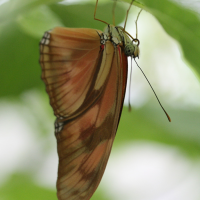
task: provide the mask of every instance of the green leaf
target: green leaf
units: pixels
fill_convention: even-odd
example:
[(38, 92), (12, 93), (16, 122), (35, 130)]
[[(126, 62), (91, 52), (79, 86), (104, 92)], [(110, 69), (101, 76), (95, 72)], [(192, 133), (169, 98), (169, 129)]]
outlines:
[(1, 34), (0, 45), (1, 46), (0, 51), (0, 61), (1, 65), (0, 69), (1, 79), (0, 96), (4, 96), (17, 95), (26, 90), (36, 87), (40, 87), (42, 84), (40, 77), (41, 71), (39, 65), (39, 41), (36, 39), (26, 34), (13, 22), (10, 26), (6, 26), (3, 30)]
[(200, 20), (199, 16), (195, 12), (190, 9), (177, 4), (171, 1), (167, 0), (151, 0), (153, 1), (145, 0), (141, 0), (140, 2), (144, 4), (143, 9), (144, 9), (149, 12), (156, 17), (167, 33), (176, 40), (178, 41), (182, 48), (184, 56), (187, 60), (192, 66), (199, 75), (200, 73), (200, 58), (199, 60), (200, 50), (199, 46), (200, 42)]
[(40, 39), (44, 32), (56, 26), (63, 26), (62, 22), (61, 24), (61, 19), (54, 13), (46, 6), (41, 6), (36, 9), (34, 9), (30, 12), (24, 15), (20, 15), (17, 20), (18, 24), (24, 31), (26, 33), (29, 35)]
[[(106, 24), (103, 23), (96, 20), (94, 20), (94, 13), (95, 5), (94, 3), (80, 4), (72, 5), (68, 5), (56, 4), (50, 5), (51, 10), (56, 13), (56, 15), (60, 18), (62, 22), (66, 27), (85, 28), (93, 28), (102, 30), (105, 28)], [(112, 16), (113, 2), (110, 2), (106, 3), (99, 3), (97, 9), (96, 18), (100, 19), (108, 23), (113, 23), (112, 20)], [(117, 4), (115, 12), (116, 13), (115, 18), (116, 24), (117, 24), (121, 23), (124, 19), (125, 17), (126, 11), (124, 7), (120, 7), (121, 4)]]
[(15, 174), (11, 176), (11, 177), (0, 189), (0, 193), (1, 199), (18, 200), (22, 200), (26, 199), (31, 200), (41, 199), (46, 200), (57, 200), (56, 193), (55, 191), (37, 186), (27, 175), (23, 174)]
[(61, 0), (31, 0), (27, 1), (21, 0), (11, 0), (9, 1), (8, 1), (2, 5), (0, 5), (0, 24), (3, 23), (7, 22), (11, 22), (17, 18), (19, 16), (17, 15), (22, 15), (28, 13), (32, 10), (40, 6), (41, 5), (51, 4), (52, 3), (58, 2)]

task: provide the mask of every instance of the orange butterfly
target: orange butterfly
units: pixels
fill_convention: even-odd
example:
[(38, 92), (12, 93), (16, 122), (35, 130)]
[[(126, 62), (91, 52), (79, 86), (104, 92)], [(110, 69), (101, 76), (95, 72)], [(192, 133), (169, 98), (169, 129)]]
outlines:
[[(50, 98), (50, 103), (54, 111), (56, 117), (55, 126), (55, 133), (57, 140), (57, 147), (59, 158), (59, 163), (57, 185), (57, 195), (59, 200), (89, 200), (98, 186), (104, 172), (107, 163), (118, 126), (123, 105), (127, 79), (127, 56), (135, 58), (139, 56), (139, 40), (133, 38), (121, 27), (115, 27), (109, 24), (103, 33), (99, 30), (83, 28), (69, 28), (57, 27), (52, 30), (45, 33), (40, 43), (40, 64), (42, 68), (42, 79), (46, 85), (46, 90)], [(96, 11), (98, 0), (97, 0), (95, 10)]]

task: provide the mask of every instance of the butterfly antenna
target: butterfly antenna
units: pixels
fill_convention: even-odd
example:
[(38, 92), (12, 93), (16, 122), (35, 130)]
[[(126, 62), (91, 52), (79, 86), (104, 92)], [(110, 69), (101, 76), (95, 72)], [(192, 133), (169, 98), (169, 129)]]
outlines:
[(137, 18), (135, 22), (136, 26), (136, 40), (138, 37), (138, 33), (137, 22), (139, 18), (139, 16), (142, 11), (142, 8), (138, 14)]
[(94, 20), (96, 20), (104, 23), (108, 25), (110, 25), (108, 23), (102, 20), (96, 18), (96, 13), (98, 2), (98, 0), (96, 0), (96, 4), (94, 14)]
[(113, 8), (112, 12), (113, 16), (113, 24), (115, 27), (115, 11), (117, 0), (114, 0)]
[(129, 91), (128, 104), (128, 108), (130, 112), (131, 110), (130, 98), (131, 96), (131, 89), (132, 75), (132, 58), (134, 57), (131, 57), (131, 68), (130, 73), (129, 86)]
[(160, 101), (159, 100), (159, 99), (156, 94), (153, 88), (148, 79), (143, 71), (139, 66), (135, 59), (134, 59), (136, 64), (143, 74), (150, 86), (156, 97), (158, 102), (165, 113), (169, 121), (170, 122), (171, 122), (171, 118), (170, 117), (163, 107)]
[(129, 12), (130, 9), (134, 1), (135, 0), (132, 0), (128, 9), (127, 12), (125, 20), (124, 29), (125, 30), (127, 20)]

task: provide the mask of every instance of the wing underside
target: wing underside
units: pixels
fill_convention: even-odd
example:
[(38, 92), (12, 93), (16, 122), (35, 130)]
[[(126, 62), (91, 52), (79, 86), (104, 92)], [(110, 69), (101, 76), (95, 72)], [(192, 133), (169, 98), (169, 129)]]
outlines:
[[(123, 103), (126, 85), (127, 69), (127, 59), (119, 46), (114, 47), (111, 41), (107, 41), (103, 48), (101, 47), (99, 35), (94, 31), (92, 37), (87, 35), (86, 31), (80, 30), (78, 40), (69, 33), (72, 30), (67, 31), (62, 30), (62, 34), (57, 30), (53, 30), (50, 34), (47, 42), (41, 45), (41, 56), (40, 60), (42, 68), (42, 78), (46, 85), (46, 89), (50, 97), (50, 102), (57, 117), (55, 124), (56, 130), (57, 146), (59, 158), (59, 162), (57, 186), (57, 195), (59, 200), (89, 200), (99, 184), (105, 169), (117, 129)], [(66, 41), (65, 45), (60, 41), (66, 39), (66, 34), (72, 45), (70, 46)], [(89, 42), (91, 37), (94, 45)], [(91, 34), (89, 30), (95, 31), (92, 29), (86, 30)]]

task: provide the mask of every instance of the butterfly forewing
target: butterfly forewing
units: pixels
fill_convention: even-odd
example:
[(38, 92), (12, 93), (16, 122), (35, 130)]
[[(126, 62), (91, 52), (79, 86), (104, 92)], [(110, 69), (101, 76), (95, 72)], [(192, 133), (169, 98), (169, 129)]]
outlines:
[(42, 67), (42, 78), (46, 85), (46, 89), (50, 97), (50, 102), (54, 110), (54, 114), (57, 116), (61, 116), (65, 117), (70, 115), (79, 108), (82, 104), (89, 89), (89, 84), (90, 86), (93, 74), (95, 71), (94, 67), (96, 64), (97, 57), (99, 56), (100, 45), (100, 40), (96, 30), (90, 29), (76, 29), (60, 28), (58, 27), (49, 32), (46, 32), (41, 42), (40, 49), (41, 54), (40, 58), (40, 62)]
[(97, 187), (103, 175), (106, 166), (118, 125), (124, 98), (126, 85), (127, 69), (127, 57), (124, 55), (122, 47), (115, 45), (109, 40), (102, 44), (100, 37), (101, 32), (91, 29), (78, 29), (56, 28), (45, 34), (40, 45), (41, 56), (40, 61), (42, 68), (42, 78), (46, 85), (46, 89), (50, 98), (50, 102), (57, 117), (55, 124), (55, 129), (59, 159), (58, 177), (57, 184), (57, 195), (59, 200), (89, 200)]

